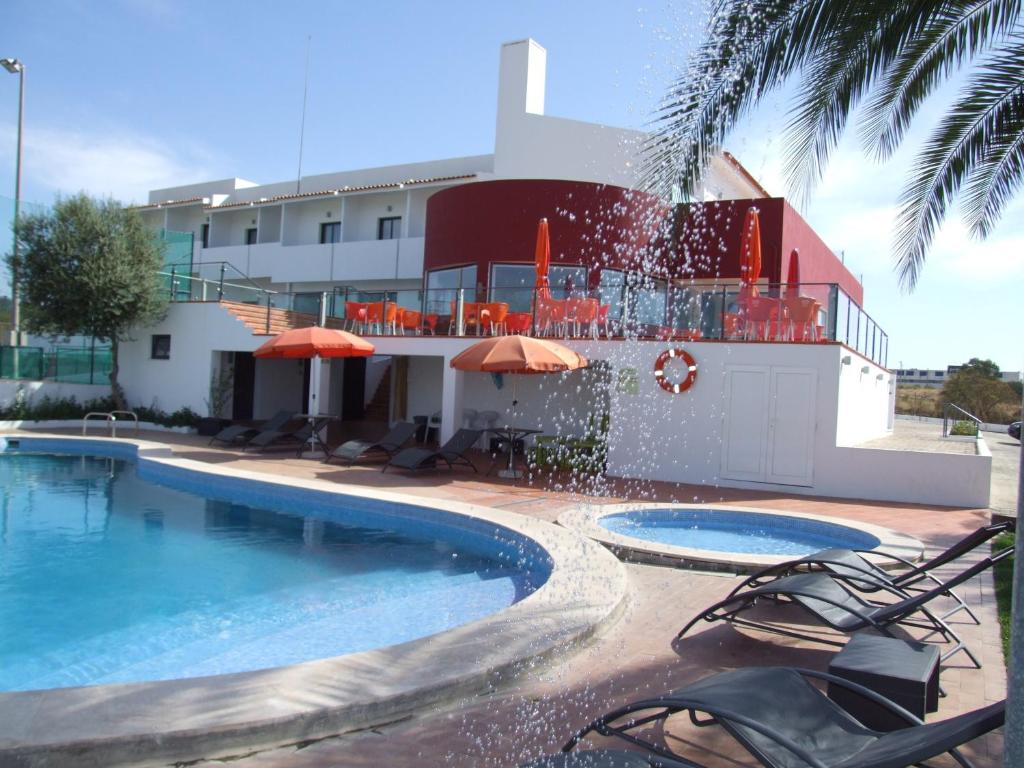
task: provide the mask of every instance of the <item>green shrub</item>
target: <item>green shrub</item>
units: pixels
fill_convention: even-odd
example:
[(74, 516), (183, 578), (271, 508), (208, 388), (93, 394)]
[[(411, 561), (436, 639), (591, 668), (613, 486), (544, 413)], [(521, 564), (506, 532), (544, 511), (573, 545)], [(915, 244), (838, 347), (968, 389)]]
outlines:
[[(54, 398), (44, 396), (32, 402), (27, 398), (23, 389), (19, 389), (10, 405), (0, 409), (0, 420), (40, 421), (51, 420), (71, 420), (80, 419), (90, 412), (109, 412), (117, 409), (112, 397), (99, 398), (80, 403), (73, 397), (67, 398)], [(187, 406), (169, 414), (154, 406), (139, 406), (133, 409), (141, 422), (149, 422), (170, 427), (195, 427), (201, 417)]]
[(967, 436), (976, 437), (978, 434), (978, 428), (976, 423), (972, 421), (962, 420), (954, 422), (950, 430), (950, 435), (961, 436)]
[[(1005, 658), (1009, 658), (1012, 601), (1014, 557), (1011, 556), (995, 564), (994, 577), (997, 607), (1001, 631), (1001, 635)], [(1004, 533), (995, 539), (992, 544), (992, 551), (997, 552), (1015, 544), (1015, 533)]]

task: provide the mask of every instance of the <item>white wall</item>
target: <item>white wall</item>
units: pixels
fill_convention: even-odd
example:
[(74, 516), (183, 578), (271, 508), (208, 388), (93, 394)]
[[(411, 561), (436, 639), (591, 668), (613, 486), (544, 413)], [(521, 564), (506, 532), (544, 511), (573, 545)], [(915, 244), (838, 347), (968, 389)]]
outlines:
[[(120, 377), (130, 403), (149, 405), (156, 401), (158, 408), (170, 412), (186, 405), (202, 415), (206, 415), (205, 401), (208, 396), (214, 351), (252, 351), (265, 341), (267, 337), (256, 337), (239, 321), (216, 303), (203, 304), (170, 304), (164, 320), (152, 327), (133, 331), (134, 341), (121, 343), (120, 352)], [(151, 338), (152, 334), (171, 334), (170, 360), (151, 360)]]
[(245, 231), (250, 228), (257, 227), (258, 217), (258, 211), (255, 207), (251, 208), (246, 208), (221, 211), (214, 210), (210, 212), (211, 218), (210, 243), (211, 248), (226, 246), (245, 246)]
[[(318, 244), (319, 240), (321, 223), (342, 221), (342, 210), (344, 204), (341, 196), (314, 199), (313, 200), (293, 202), (284, 204), (283, 245)], [(342, 226), (344, 232), (344, 222)]]
[(442, 401), (441, 387), (443, 370), (446, 362), (443, 357), (410, 355), (409, 359), (408, 372), (407, 407), (406, 412), (410, 420), (416, 415), (424, 415), (429, 416), (441, 409)]
[(345, 242), (375, 240), (378, 236), (378, 219), (384, 217), (401, 217), (404, 223), (406, 216), (407, 193), (403, 191), (349, 196), (346, 200), (345, 211), (342, 229), (342, 237)]
[[(889, 391), (892, 374), (854, 352), (844, 352), (840, 358), (851, 357), (850, 365), (839, 365), (839, 401), (837, 413), (836, 446), (854, 446), (889, 433), (889, 417), (891, 406)], [(863, 373), (865, 367), (869, 370)]]
[(300, 359), (256, 359), (255, 364), (254, 411), (254, 419), (267, 419), (283, 409), (292, 410), (297, 413), (306, 413), (309, 404), (303, 396), (304, 366), (308, 361)]

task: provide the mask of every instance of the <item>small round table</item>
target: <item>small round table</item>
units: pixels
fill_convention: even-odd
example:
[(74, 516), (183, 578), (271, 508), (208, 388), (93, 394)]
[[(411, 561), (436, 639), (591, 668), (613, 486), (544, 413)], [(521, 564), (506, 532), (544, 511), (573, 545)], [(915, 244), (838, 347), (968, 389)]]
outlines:
[(498, 477), (517, 480), (523, 476), (523, 472), (515, 469), (515, 443), (532, 434), (541, 434), (543, 430), (509, 426), (487, 429), (486, 432), (491, 433), (507, 443), (509, 452), (508, 468), (498, 472)]

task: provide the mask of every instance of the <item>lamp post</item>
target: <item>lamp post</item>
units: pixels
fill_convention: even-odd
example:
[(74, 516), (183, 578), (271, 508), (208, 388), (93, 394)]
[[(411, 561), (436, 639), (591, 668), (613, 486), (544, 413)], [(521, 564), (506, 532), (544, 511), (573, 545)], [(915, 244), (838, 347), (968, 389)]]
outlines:
[(20, 201), (22, 151), (23, 118), (24, 106), (24, 81), (25, 65), (17, 59), (11, 58), (0, 59), (0, 63), (10, 74), (19, 74), (19, 101), (16, 164), (15, 195), (13, 221), (13, 247), (10, 271), (11, 281), (12, 313), (11, 319), (12, 327), (10, 342), (10, 346), (20, 346), (21, 341), (20, 330), (20, 292), (18, 282), (19, 237), (18, 232)]

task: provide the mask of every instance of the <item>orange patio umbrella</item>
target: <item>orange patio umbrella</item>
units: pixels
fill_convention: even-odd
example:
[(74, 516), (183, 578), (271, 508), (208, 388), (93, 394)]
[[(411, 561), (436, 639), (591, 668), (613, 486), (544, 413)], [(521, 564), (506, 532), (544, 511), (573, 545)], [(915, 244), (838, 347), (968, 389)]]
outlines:
[(741, 292), (752, 298), (758, 295), (756, 284), (760, 276), (762, 262), (760, 229), (759, 224), (759, 210), (755, 207), (749, 207), (744, 220), (740, 248), (740, 273), (741, 281), (746, 290)]
[(367, 357), (375, 352), (373, 344), (354, 334), (345, 331), (316, 326), (287, 330), (269, 340), (253, 352), (253, 357), (275, 359), (310, 359), (314, 361), (311, 365), (308, 410), (311, 418), (319, 414), (318, 406), (320, 362), (322, 358)]
[(317, 326), (293, 329), (275, 336), (253, 352), (254, 357), (263, 358), (282, 358), (305, 359), (316, 357), (326, 358), (370, 356), (375, 350), (373, 344), (354, 334), (345, 331)]
[(550, 298), (550, 288), (548, 274), (550, 262), (550, 243), (548, 223), (546, 217), (539, 220), (535, 250), (535, 260), (536, 276), (535, 287), (539, 295), (546, 298)]
[(487, 338), (465, 349), (450, 361), (450, 366), (458, 370), (496, 373), (527, 374), (554, 373), (586, 367), (588, 363), (587, 358), (556, 342), (520, 335), (510, 335)]
[(787, 282), (785, 290), (785, 298), (792, 298), (799, 295), (800, 285), (800, 277), (799, 250), (794, 248), (791, 253), (787, 273)]
[[(589, 363), (587, 358), (556, 342), (520, 335), (490, 337), (465, 349), (450, 361), (450, 366), (458, 370), (507, 374), (534, 374), (557, 373), (586, 367)], [(514, 424), (517, 402), (515, 392), (516, 383), (514, 378), (513, 383), (512, 419)]]

